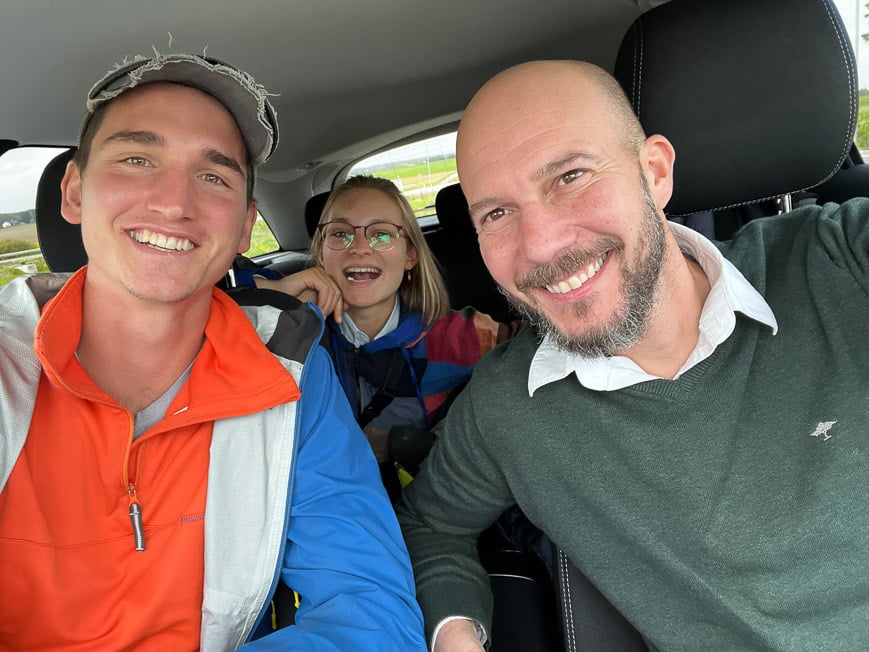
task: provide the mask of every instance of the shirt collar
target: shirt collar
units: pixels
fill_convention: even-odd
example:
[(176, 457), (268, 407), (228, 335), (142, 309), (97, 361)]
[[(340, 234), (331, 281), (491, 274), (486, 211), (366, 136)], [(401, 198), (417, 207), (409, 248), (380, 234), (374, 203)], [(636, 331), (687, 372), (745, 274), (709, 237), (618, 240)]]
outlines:
[[(725, 259), (716, 246), (702, 235), (680, 224), (670, 222), (669, 226), (682, 252), (697, 261), (710, 282), (710, 291), (701, 313), (697, 345), (677, 374), (676, 378), (711, 355), (717, 346), (726, 340), (735, 329), (737, 312), (770, 327), (774, 335), (777, 331), (777, 322), (769, 305), (729, 260)], [(600, 391), (617, 390), (659, 377), (647, 373), (626, 356), (587, 358), (566, 352), (555, 345), (549, 337), (544, 337), (531, 362), (528, 379), (529, 397), (542, 386), (562, 379), (574, 372), (581, 384), (589, 389)]]
[[(360, 347), (372, 341), (369, 337), (356, 326), (349, 314), (345, 312), (339, 325), (338, 324), (341, 333), (345, 339), (356, 347)], [(399, 325), (400, 315), (400, 303), (396, 293), (392, 311), (384, 326), (375, 336), (375, 340), (393, 331)]]

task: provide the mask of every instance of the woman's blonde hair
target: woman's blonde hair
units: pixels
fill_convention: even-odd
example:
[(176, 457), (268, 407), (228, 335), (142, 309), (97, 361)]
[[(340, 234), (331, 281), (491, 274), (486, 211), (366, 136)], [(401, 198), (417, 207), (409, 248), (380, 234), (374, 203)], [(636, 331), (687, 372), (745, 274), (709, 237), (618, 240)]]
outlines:
[[(408, 201), (394, 183), (387, 179), (370, 176), (353, 176), (332, 190), (323, 208), (318, 225), (330, 220), (333, 203), (343, 194), (354, 189), (370, 189), (382, 192), (394, 200), (400, 212), (403, 229), (400, 237), (406, 237), (409, 245), (414, 247), (418, 256), (417, 265), (404, 277), (398, 290), (402, 302), (409, 311), (422, 315), (426, 327), (450, 311), (449, 298), (442, 275), (420, 228), (416, 217)], [(320, 263), (323, 244), (322, 232), (316, 229), (311, 244), (311, 252), (316, 260)]]

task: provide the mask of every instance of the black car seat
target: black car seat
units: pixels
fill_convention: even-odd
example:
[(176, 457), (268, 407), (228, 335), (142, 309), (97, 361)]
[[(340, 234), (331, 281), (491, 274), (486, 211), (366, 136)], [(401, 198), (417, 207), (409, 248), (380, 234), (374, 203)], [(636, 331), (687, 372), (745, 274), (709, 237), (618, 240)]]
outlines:
[(304, 214), (306, 229), (309, 237), (313, 238), (315, 232), (321, 216), (324, 206), (330, 194), (330, 191), (319, 193), (314, 195), (306, 201)]
[(833, 176), (845, 162), (853, 142), (857, 113), (855, 64), (848, 38), (836, 9), (829, 0), (712, 0), (701, 2), (674, 0), (648, 11), (634, 22), (620, 46), (614, 73), (624, 87), (646, 132), (663, 134), (675, 145), (676, 157), (674, 194), (665, 211), (670, 215), (685, 215), (707, 210), (715, 211), (767, 201), (814, 187)]
[(60, 185), (68, 163), (75, 154), (75, 148), (70, 148), (50, 161), (41, 175), (37, 188), (35, 212), (35, 221), (39, 243), (45, 262), (52, 272), (73, 272), (87, 263), (87, 257), (83, 246), (80, 226), (66, 221), (61, 214), (61, 196)]
[[(753, 206), (817, 186), (841, 170), (852, 146), (857, 114), (855, 62), (840, 17), (829, 0), (675, 0), (645, 12), (629, 29), (618, 52), (615, 71), (647, 133), (661, 133), (675, 145), (676, 158), (674, 194), (666, 210), (668, 215), (679, 216)], [(571, 560), (557, 549), (557, 572), (567, 651), (631, 650), (645, 649), (641, 638), (582, 572), (582, 560)]]
[(476, 233), (469, 215), (467, 202), (458, 183), (440, 189), (436, 196), (435, 203), (439, 224), (437, 229), (426, 234), (426, 239), (442, 271), (453, 308), (459, 309), (470, 305), (500, 322), (507, 323), (516, 319), (516, 314), (510, 309), (506, 299), (499, 291), (481, 256)]

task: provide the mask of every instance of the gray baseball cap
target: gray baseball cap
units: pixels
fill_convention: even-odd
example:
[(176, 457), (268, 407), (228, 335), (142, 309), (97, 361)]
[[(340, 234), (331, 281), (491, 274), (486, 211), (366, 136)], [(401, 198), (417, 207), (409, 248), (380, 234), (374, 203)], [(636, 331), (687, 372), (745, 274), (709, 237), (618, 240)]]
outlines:
[(234, 117), (247, 148), (251, 164), (255, 166), (265, 162), (276, 149), (278, 142), (278, 127), (275, 110), (268, 99), (269, 93), (248, 74), (214, 58), (188, 54), (159, 54), (151, 58), (138, 56), (117, 66), (94, 85), (88, 94), (86, 115), (82, 127), (83, 133), (97, 107), (128, 90), (148, 83), (167, 82), (183, 84), (205, 92), (221, 102)]

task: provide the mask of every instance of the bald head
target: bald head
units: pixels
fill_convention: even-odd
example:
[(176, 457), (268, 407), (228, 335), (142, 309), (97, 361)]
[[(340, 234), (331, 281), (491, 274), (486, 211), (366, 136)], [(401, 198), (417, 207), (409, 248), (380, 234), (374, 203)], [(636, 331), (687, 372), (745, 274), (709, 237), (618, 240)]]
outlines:
[(669, 141), (659, 134), (646, 138), (619, 84), (601, 68), (587, 63), (564, 61), (544, 61), (522, 64), (500, 73), (483, 86), (468, 106), (459, 129), (456, 152), (460, 180), (478, 236), (481, 253), (492, 276), (518, 308), (565, 349), (585, 355), (608, 355), (634, 347), (644, 334), (657, 300), (658, 282), (668, 250), (680, 258), (677, 243), (668, 234), (663, 210), (671, 195), (675, 153)]
[(466, 109), (458, 131), (457, 154), (460, 171), (463, 164), (472, 164), (470, 153), (476, 150), (481, 140), (493, 142), (501, 138), (508, 138), (517, 124), (538, 125), (542, 131), (557, 121), (573, 121), (579, 126), (587, 125), (589, 129), (604, 129), (629, 151), (637, 153), (645, 140), (645, 135), (620, 84), (603, 69), (587, 62), (571, 61), (535, 61), (518, 65), (501, 72), (486, 83), (475, 95)]

